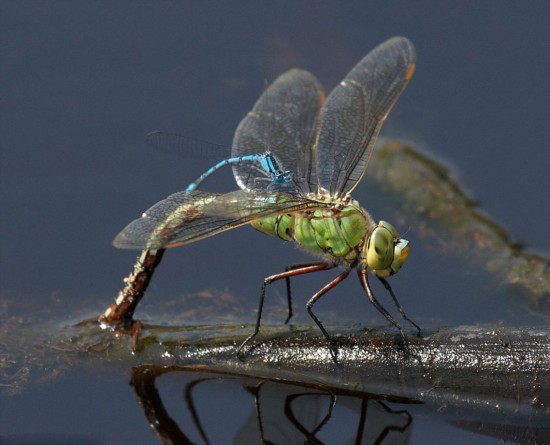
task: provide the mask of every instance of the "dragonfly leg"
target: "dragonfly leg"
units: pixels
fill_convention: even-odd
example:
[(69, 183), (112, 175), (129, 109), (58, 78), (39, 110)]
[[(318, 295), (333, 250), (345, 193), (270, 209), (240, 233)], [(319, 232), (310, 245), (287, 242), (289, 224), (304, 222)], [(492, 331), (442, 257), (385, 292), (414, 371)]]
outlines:
[[(288, 316), (286, 320), (285, 319), (285, 324), (287, 324), (293, 315), (292, 306), (291, 290), (290, 275), (286, 279), (286, 284), (288, 304)], [(300, 263), (297, 263), (285, 266), (285, 272), (300, 269), (306, 267), (314, 266), (322, 264), (327, 264), (323, 262), (304, 262)]]
[(357, 271), (362, 286), (367, 294), (368, 299), (379, 312), (394, 326), (398, 329), (406, 345), (407, 344), (401, 325), (397, 323), (390, 313), (381, 305), (374, 295), (370, 287), (368, 280), (368, 272), (367, 268), (362, 268)]
[(315, 322), (320, 329), (327, 340), (329, 344), (331, 354), (335, 363), (337, 363), (337, 349), (332, 339), (324, 327), (321, 322), (313, 312), (312, 310), (313, 306), (320, 298), (337, 285), (347, 278), (349, 274), (351, 269), (347, 269), (326, 285), (311, 297), (306, 304), (306, 307), (310, 316)]
[(397, 299), (390, 285), (386, 279), (379, 277), (378, 278), (390, 294), (394, 302), (402, 317), (415, 327), (417, 330), (417, 334), (420, 338), (421, 336), (421, 328), (413, 321), (407, 316), (403, 308)]
[(240, 357), (242, 350), (247, 343), (258, 334), (259, 330), (265, 295), (266, 286), (281, 279), (286, 279), (294, 276), (311, 273), (324, 270), (327, 270), (334, 267), (332, 264), (324, 262), (320, 262), (303, 267), (287, 271), (277, 274), (265, 278), (261, 288), (259, 305), (255, 327), (253, 333), (246, 338), (237, 350), (237, 356)]

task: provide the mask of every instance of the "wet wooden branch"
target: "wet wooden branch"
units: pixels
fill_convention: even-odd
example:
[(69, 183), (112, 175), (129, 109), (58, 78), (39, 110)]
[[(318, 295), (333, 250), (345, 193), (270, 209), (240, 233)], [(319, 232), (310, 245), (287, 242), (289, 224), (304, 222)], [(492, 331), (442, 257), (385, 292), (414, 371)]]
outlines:
[[(390, 398), (401, 399), (405, 398), (442, 405), (474, 405), (501, 411), (534, 410), (550, 413), (550, 329), (539, 328), (487, 327), (458, 327), (424, 332), (422, 338), (408, 334), (406, 344), (392, 331), (359, 330), (331, 327), (338, 347), (338, 365), (333, 362), (325, 338), (310, 326), (276, 327), (262, 326), (262, 336), (246, 350), (243, 361), (236, 358), (236, 349), (248, 333), (248, 329), (237, 326), (171, 328), (146, 326), (141, 338), (141, 350), (133, 357), (130, 351), (128, 339), (114, 340), (95, 328), (71, 338), (70, 345), (79, 350), (99, 351), (100, 360), (129, 362), (134, 365), (153, 364), (164, 366), (182, 366), (237, 375), (294, 381), (342, 389), (386, 395)], [(104, 341), (108, 342), (108, 348), (97, 348)]]

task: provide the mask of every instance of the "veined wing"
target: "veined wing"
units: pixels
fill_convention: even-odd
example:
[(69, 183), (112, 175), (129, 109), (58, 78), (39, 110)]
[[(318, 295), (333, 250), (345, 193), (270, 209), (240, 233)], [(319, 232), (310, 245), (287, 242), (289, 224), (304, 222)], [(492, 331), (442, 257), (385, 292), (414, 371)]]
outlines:
[(154, 205), (144, 213), (142, 217), (133, 221), (117, 235), (113, 242), (114, 247), (126, 249), (154, 249), (169, 248), (191, 243), (248, 223), (259, 218), (271, 216), (284, 212), (291, 212), (303, 209), (325, 207), (331, 205), (310, 200), (296, 194), (257, 190), (252, 193), (240, 190), (224, 194), (211, 193), (195, 190), (175, 193)]
[(415, 52), (413, 44), (405, 37), (395, 37), (384, 42), (369, 53), (357, 64), (340, 84), (330, 93), (318, 119), (318, 124), (321, 128), (316, 146), (318, 162), (319, 194), (328, 193), (332, 196), (342, 199), (352, 191), (365, 172), (378, 134), (385, 119), (412, 76), (415, 65)]
[[(325, 100), (325, 96), (317, 79), (309, 72), (297, 69), (292, 69), (281, 75), (267, 88), (251, 110), (240, 123), (234, 136), (232, 153), (233, 157), (259, 153), (270, 150), (281, 164), (280, 168), (293, 174), (296, 185), (304, 194), (317, 191), (317, 180), (311, 177), (315, 172), (316, 159), (313, 158), (312, 146), (316, 137), (314, 124), (319, 111)], [(256, 163), (244, 163), (233, 166), (233, 172), (239, 187), (246, 190), (267, 188), (272, 180)]]

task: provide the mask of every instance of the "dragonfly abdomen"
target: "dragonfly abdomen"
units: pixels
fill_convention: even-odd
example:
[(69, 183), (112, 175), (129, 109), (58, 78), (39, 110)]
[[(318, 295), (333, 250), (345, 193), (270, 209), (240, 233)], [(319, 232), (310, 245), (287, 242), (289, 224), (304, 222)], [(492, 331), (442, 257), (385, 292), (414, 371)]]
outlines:
[(294, 241), (306, 249), (316, 254), (326, 255), (331, 259), (336, 259), (351, 263), (358, 258), (365, 240), (372, 231), (375, 225), (368, 213), (361, 208), (357, 202), (354, 201), (345, 207), (337, 206), (330, 208), (322, 208), (296, 212), (262, 219), (253, 222), (252, 226), (258, 230), (269, 235), (278, 237), (286, 241)]
[(294, 213), (285, 214), (271, 217), (268, 217), (253, 221), (251, 224), (254, 228), (261, 232), (269, 235), (278, 237), (285, 241), (289, 241), (294, 240), (294, 229), (296, 218), (296, 214)]

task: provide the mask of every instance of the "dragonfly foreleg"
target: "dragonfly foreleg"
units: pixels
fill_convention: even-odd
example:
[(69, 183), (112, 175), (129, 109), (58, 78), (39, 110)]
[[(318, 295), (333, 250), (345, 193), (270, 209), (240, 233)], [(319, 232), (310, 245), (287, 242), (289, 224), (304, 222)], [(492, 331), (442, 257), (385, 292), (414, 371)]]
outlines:
[(368, 280), (368, 268), (362, 268), (357, 271), (362, 286), (367, 294), (368, 299), (379, 312), (394, 326), (398, 329), (406, 345), (406, 341), (401, 325), (395, 321), (391, 314), (381, 305), (374, 295), (370, 287)]
[(394, 302), (402, 317), (415, 327), (417, 330), (417, 334), (420, 338), (421, 336), (421, 328), (413, 321), (407, 316), (403, 308), (397, 299), (389, 283), (384, 278), (380, 277), (378, 277), (378, 278), (390, 294)]
[[(295, 265), (297, 268), (273, 275), (265, 278), (261, 288), (259, 305), (255, 327), (253, 333), (246, 338), (237, 350), (237, 356), (239, 357), (244, 346), (253, 338), (258, 334), (260, 325), (265, 296), (265, 292), (267, 285), (282, 279), (288, 279), (294, 276), (311, 273), (319, 271), (331, 269), (334, 265), (324, 262), (316, 262), (312, 263), (306, 263), (306, 266), (298, 267), (301, 265)], [(287, 266), (288, 268), (293, 266)]]

